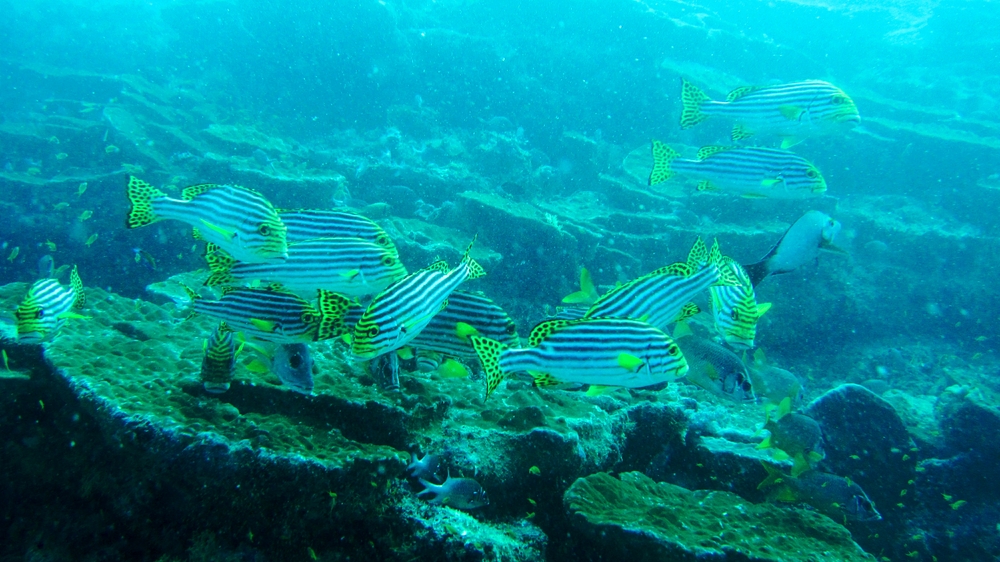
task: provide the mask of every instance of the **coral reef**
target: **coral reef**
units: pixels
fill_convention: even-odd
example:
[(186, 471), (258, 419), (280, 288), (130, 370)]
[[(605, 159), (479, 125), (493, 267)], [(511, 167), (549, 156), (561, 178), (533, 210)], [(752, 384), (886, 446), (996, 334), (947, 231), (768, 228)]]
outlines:
[(640, 473), (628, 472), (616, 478), (606, 473), (597, 473), (578, 480), (566, 491), (565, 503), (572, 516), (575, 529), (586, 537), (580, 549), (580, 558), (586, 560), (613, 559), (646, 560), (733, 560), (814, 562), (830, 559), (846, 561), (875, 560), (854, 543), (846, 530), (824, 516), (806, 510), (782, 508), (768, 504), (755, 505), (732, 493), (715, 491), (692, 491), (664, 482), (656, 482)]

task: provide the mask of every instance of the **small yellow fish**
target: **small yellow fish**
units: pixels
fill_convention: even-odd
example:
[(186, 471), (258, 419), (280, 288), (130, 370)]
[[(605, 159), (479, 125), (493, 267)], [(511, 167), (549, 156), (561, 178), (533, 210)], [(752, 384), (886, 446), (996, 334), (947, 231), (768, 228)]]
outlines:
[(530, 498), (528, 498), (528, 502), (534, 507), (535, 506), (537, 506), (537, 502), (534, 500)]
[(955, 502), (951, 504), (950, 504), (952, 509), (955, 510), (959, 509), (967, 503), (965, 500), (959, 500)]
[(120, 152), (120, 149), (114, 145), (110, 145), (106, 146), (105, 151), (107, 154), (111, 154)]
[(54, 207), (55, 210), (61, 210), (69, 207), (70, 205), (69, 203), (65, 202), (59, 202), (61, 203), (57, 203)]
[(976, 352), (978, 353), (974, 353), (972, 357), (972, 360), (975, 360), (980, 358), (984, 355), (980, 352)]
[(944, 500), (950, 502), (952, 498), (952, 496), (944, 493), (942, 493), (942, 496)]
[(974, 340), (977, 342), (982, 342), (987, 340), (989, 338), (985, 336), (979, 336)]
[(905, 496), (906, 496), (907, 492), (907, 489), (902, 489), (900, 492), (900, 497)]
[(10, 371), (8, 357), (6, 350), (0, 350), (0, 353), (2, 353), (3, 364), (6, 371)]
[(11, 251), (8, 257), (7, 256), (7, 261), (11, 262), (12, 264), (19, 254), (19, 246), (15, 246)]
[(540, 469), (536, 466), (532, 466), (529, 470), (529, 474), (536, 476), (540, 476), (542, 474), (541, 473)]
[(850, 458), (854, 460), (860, 460), (861, 457), (855, 454), (851, 454), (853, 455), (850, 455)]
[(307, 547), (307, 550), (309, 555), (312, 560), (318, 560), (318, 557), (312, 547)]
[(59, 153), (55, 156), (57, 160), (63, 160), (67, 158), (68, 158), (68, 154), (64, 152), (60, 152), (62, 153)]
[(87, 220), (93, 216), (93, 212), (90, 210), (85, 210), (79, 215), (78, 219), (81, 223)]
[(60, 140), (56, 136), (52, 136), (47, 140), (52, 144), (60, 144)]
[(57, 249), (57, 244), (53, 242), (48, 240), (44, 243), (50, 252), (55, 252)]
[(98, 233), (94, 233), (85, 241), (85, 245), (89, 247), (97, 240), (99, 236)]
[(88, 182), (83, 182), (79, 184), (77, 192), (78, 197), (83, 195), (86, 191), (88, 187)]
[(30, 175), (37, 175), (41, 173), (41, 172), (40, 168), (36, 167), (31, 167), (27, 169), (27, 173)]

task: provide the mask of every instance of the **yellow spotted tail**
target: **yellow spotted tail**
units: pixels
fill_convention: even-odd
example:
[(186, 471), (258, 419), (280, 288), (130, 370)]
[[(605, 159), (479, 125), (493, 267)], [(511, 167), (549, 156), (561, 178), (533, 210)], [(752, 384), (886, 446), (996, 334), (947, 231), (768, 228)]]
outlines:
[(497, 388), (504, 378), (504, 374), (500, 366), (500, 357), (506, 346), (499, 342), (485, 337), (473, 335), (470, 338), (472, 345), (483, 366), (486, 376), (486, 392), (484, 400)]
[(217, 286), (230, 285), (234, 283), (236, 279), (231, 272), (232, 268), (236, 265), (237, 261), (215, 244), (209, 243), (206, 247), (204, 258), (209, 266), (210, 274), (203, 284), (206, 286)]
[(702, 111), (702, 105), (712, 99), (708, 96), (696, 86), (686, 80), (682, 79), (682, 114), (680, 120), (681, 129), (686, 129), (694, 126), (708, 118), (708, 115)]
[(671, 163), (678, 158), (680, 154), (662, 142), (654, 139), (652, 143), (653, 166), (649, 180), (649, 185), (652, 186), (666, 181), (677, 174), (671, 167)]
[(319, 289), (318, 293), (319, 325), (317, 335), (317, 340), (323, 340), (333, 338), (346, 333), (348, 328), (344, 322), (352, 302), (346, 297), (330, 291)]
[(127, 190), (127, 195), (129, 199), (130, 205), (126, 223), (128, 228), (136, 228), (154, 223), (159, 220), (154, 213), (152, 203), (155, 198), (166, 197), (166, 194), (144, 181), (130, 175)]

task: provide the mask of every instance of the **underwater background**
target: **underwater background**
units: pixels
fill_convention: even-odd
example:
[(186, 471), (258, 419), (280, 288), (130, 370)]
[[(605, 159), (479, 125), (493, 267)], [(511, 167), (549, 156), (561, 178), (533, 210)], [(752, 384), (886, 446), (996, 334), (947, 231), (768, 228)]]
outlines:
[[(0, 1), (0, 313), (5, 329), (0, 399), (0, 560), (821, 560), (1000, 560), (1000, 361), (998, 357), (1000, 230), (1000, 4), (992, 1), (537, 1)], [(310, 343), (315, 379), (303, 393), (243, 351), (227, 392), (207, 394), (200, 379), (204, 346), (219, 321), (190, 313), (183, 287), (204, 280), (204, 246), (179, 219), (128, 229), (130, 175), (177, 196), (186, 185), (229, 182), (257, 190), (278, 209), (343, 209), (367, 216), (387, 232), (411, 273), (441, 258), (456, 265), (468, 244), (486, 276), (467, 282), (509, 314), (523, 339), (578, 289), (584, 267), (601, 293), (686, 257), (698, 236), (743, 265), (760, 261), (799, 217), (813, 209), (840, 221), (836, 249), (758, 284), (755, 299), (772, 307), (759, 320), (753, 350), (732, 349), (754, 376), (755, 399), (740, 400), (679, 381), (650, 388), (535, 388), (530, 378), (510, 376), (488, 399), (475, 353), (455, 367), (420, 368), (407, 356), (395, 385), (337, 339)], [(735, 88), (824, 79), (850, 95), (862, 119), (852, 130), (800, 139), (789, 149), (823, 171), (826, 193), (802, 199), (699, 189), (691, 178), (650, 185), (652, 138), (691, 156), (702, 146), (730, 144), (730, 121), (715, 119), (682, 129), (682, 79), (719, 101)], [(85, 288), (87, 305), (42, 346), (17, 340), (14, 313), (47, 269), (66, 284), (75, 265)], [(768, 446), (781, 400), (822, 430), (822, 447)], [(482, 485), (488, 506), (425, 500), (435, 482)], [(879, 518), (857, 519), (828, 489), (857, 484), (877, 507)], [(713, 340), (706, 298), (692, 321), (697, 337)], [(420, 484), (413, 465), (429, 453), (441, 462)], [(795, 470), (774, 487), (772, 467)], [(805, 474), (795, 471), (797, 451), (809, 459)], [(818, 474), (838, 479), (809, 487)]]

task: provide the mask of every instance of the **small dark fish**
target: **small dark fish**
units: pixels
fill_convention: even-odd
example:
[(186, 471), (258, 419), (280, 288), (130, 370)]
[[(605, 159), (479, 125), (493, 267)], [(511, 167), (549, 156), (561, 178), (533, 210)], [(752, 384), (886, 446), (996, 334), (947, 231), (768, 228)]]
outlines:
[(489, 500), (485, 491), (479, 483), (470, 478), (451, 478), (450, 473), (444, 483), (439, 485), (433, 483), (425, 479), (418, 480), (426, 489), (418, 493), (418, 497), (422, 499), (428, 499), (429, 503), (436, 505), (444, 505), (463, 510), (471, 510), (489, 505)]
[(727, 348), (710, 340), (704, 339), (691, 334), (688, 328), (688, 335), (680, 335), (684, 330), (680, 328), (683, 324), (678, 324), (674, 337), (689, 364), (687, 381), (715, 395), (739, 402), (756, 400), (751, 380), (746, 366), (740, 358)]
[(785, 398), (778, 407), (779, 417), (771, 417), (770, 410), (763, 429), (770, 433), (757, 448), (772, 448), (782, 452), (777, 455), (781, 460), (791, 459), (793, 463), (792, 476), (797, 477), (803, 473), (810, 470), (812, 466), (825, 458), (822, 430), (817, 422), (810, 417), (799, 413), (790, 412), (790, 398)]
[(804, 503), (838, 522), (846, 523), (846, 521), (867, 522), (877, 521), (882, 519), (873, 502), (857, 484), (848, 478), (813, 470), (805, 473), (797, 478), (786, 475), (776, 468), (764, 462), (768, 477), (758, 486), (758, 490), (768, 488), (767, 495), (770, 500), (788, 503)]
[(38, 279), (47, 279), (52, 278), (55, 269), (54, 260), (51, 255), (46, 254), (38, 260)]
[(429, 453), (420, 458), (414, 453), (411, 453), (411, 461), (406, 468), (408, 474), (411, 478), (438, 481), (437, 473), (440, 463), (440, 457)]
[(302, 343), (280, 344), (275, 350), (272, 362), (272, 372), (287, 386), (292, 390), (309, 396), (314, 388), (313, 373), (312, 375), (313, 362), (308, 346)]

